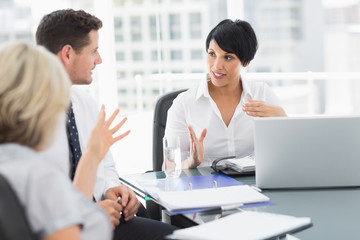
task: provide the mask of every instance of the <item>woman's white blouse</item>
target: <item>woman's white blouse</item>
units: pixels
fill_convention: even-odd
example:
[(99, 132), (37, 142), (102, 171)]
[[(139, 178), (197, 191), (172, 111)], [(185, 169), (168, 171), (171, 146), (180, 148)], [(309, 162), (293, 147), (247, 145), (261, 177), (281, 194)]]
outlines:
[(204, 160), (200, 166), (211, 166), (212, 161), (220, 157), (232, 156), (241, 157), (248, 155), (254, 152), (254, 143), (253, 130), (254, 132), (253, 118), (242, 111), (242, 106), (247, 97), (254, 100), (262, 100), (269, 104), (279, 106), (279, 100), (271, 88), (266, 83), (242, 80), (243, 90), (240, 101), (228, 126), (223, 121), (219, 110), (216, 104), (210, 96), (206, 78), (196, 86), (178, 95), (168, 112), (167, 123), (166, 122), (165, 136), (180, 136), (181, 142), (181, 147), (183, 152), (189, 152), (190, 146), (190, 140), (187, 126), (191, 126), (194, 130), (198, 138), (203, 129), (207, 128), (207, 134), (204, 140), (204, 145), (205, 155)]

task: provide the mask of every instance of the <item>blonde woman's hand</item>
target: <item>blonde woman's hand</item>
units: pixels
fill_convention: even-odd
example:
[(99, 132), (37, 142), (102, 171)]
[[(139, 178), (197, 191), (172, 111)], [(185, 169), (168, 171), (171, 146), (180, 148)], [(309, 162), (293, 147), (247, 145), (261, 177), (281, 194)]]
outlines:
[(110, 129), (111, 124), (113, 123), (116, 116), (117, 116), (120, 110), (116, 109), (108, 120), (105, 120), (105, 108), (103, 104), (98, 115), (96, 124), (92, 131), (89, 142), (87, 146), (87, 151), (91, 151), (91, 155), (96, 157), (100, 161), (102, 160), (109, 149), (114, 143), (127, 136), (130, 132), (130, 130), (127, 131), (114, 137), (114, 135), (118, 133), (119, 129), (123, 126), (127, 119), (126, 117), (112, 128)]
[(254, 117), (279, 117), (286, 116), (285, 112), (281, 107), (270, 105), (263, 101), (257, 100), (253, 100), (249, 98), (247, 98), (247, 102), (243, 105), (242, 110), (248, 115)]
[(188, 159), (188, 163), (186, 168), (195, 168), (201, 164), (204, 158), (204, 150), (203, 141), (206, 135), (207, 131), (205, 128), (200, 135), (199, 139), (191, 127), (192, 126), (188, 126), (188, 128), (190, 136), (190, 158)]

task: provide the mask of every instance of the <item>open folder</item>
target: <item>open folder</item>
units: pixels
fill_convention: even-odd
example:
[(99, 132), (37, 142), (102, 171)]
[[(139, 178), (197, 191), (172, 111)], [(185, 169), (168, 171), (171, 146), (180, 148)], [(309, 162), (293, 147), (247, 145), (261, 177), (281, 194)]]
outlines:
[(238, 186), (233, 186), (214, 188), (199, 189), (183, 191), (158, 191), (157, 194), (158, 200), (167, 210), (171, 211), (175, 211), (191, 209), (204, 208), (235, 206), (240, 206), (243, 204), (265, 202), (269, 201), (269, 198), (261, 193), (255, 190), (251, 187), (247, 185), (236, 185)]
[(299, 217), (261, 212), (243, 211), (213, 221), (189, 228), (177, 230), (171, 235), (171, 239), (202, 239), (213, 240), (224, 239), (228, 240), (237, 239), (267, 239), (272, 238), (290, 233), (299, 231), (309, 227), (312, 225), (310, 217)]

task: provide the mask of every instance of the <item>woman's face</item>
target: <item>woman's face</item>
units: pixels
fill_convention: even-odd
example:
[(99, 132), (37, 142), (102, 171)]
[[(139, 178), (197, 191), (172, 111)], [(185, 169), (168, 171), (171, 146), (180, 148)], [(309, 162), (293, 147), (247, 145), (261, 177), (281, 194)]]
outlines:
[(207, 60), (208, 70), (211, 80), (212, 84), (218, 87), (225, 87), (231, 85), (238, 84), (240, 76), (240, 72), (243, 67), (240, 60), (234, 53), (230, 53), (226, 52), (219, 47), (216, 41), (212, 39), (209, 44), (207, 56)]

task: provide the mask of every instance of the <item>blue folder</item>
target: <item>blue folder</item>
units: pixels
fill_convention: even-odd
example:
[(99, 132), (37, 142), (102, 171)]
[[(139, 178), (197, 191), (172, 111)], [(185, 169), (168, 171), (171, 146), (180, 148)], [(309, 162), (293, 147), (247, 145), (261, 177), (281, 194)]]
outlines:
[(156, 190), (167, 191), (185, 191), (190, 189), (201, 189), (219, 187), (224, 187), (238, 185), (243, 185), (242, 183), (228, 176), (221, 174), (216, 174), (214, 175), (196, 176), (173, 178), (156, 179), (148, 180), (139, 180), (138, 182), (145, 190), (148, 194), (156, 198), (156, 193), (155, 195)]
[[(225, 187), (239, 185), (243, 185), (243, 183), (238, 181), (233, 178), (223, 174), (216, 174), (212, 175), (196, 176), (192, 176), (173, 178), (164, 178), (156, 179), (138, 180), (138, 182), (151, 197), (158, 199), (156, 192), (157, 190), (168, 191), (186, 191), (190, 189), (201, 189), (219, 187)], [(197, 209), (175, 211), (171, 214), (178, 214), (195, 213), (203, 211), (209, 210), (209, 208), (203, 208)], [(264, 203), (248, 204), (241, 207), (255, 207), (265, 205), (269, 205), (274, 204), (272, 201)]]

